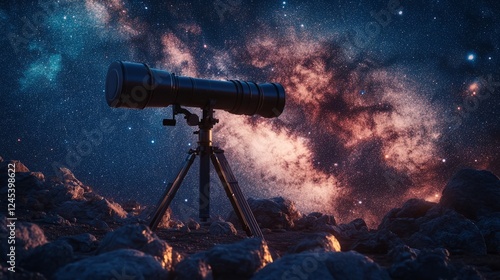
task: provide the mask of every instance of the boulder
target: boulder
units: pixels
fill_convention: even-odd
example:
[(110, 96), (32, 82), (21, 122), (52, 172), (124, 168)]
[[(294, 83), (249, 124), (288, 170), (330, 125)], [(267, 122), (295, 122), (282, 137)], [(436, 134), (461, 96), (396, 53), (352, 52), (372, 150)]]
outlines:
[(348, 279), (356, 280), (373, 279), (390, 279), (387, 272), (367, 257), (355, 252), (332, 252), (328, 253), (310, 252), (304, 253), (287, 255), (268, 265), (255, 274), (252, 280), (277, 279)]
[(378, 227), (379, 230), (386, 230), (390, 231), (394, 233), (398, 236), (402, 238), (406, 238), (410, 236), (419, 230), (420, 224), (418, 219), (425, 216), (430, 209), (436, 205), (436, 203), (430, 202), (424, 200), (418, 199), (411, 199), (406, 201), (401, 208), (395, 208), (389, 211), (383, 218), (381, 223)]
[(174, 279), (179, 280), (213, 280), (211, 266), (207, 263), (205, 251), (201, 253), (195, 254), (183, 260), (176, 265), (174, 269)]
[(214, 278), (219, 279), (244, 279), (250, 277), (257, 271), (273, 261), (273, 260), (266, 242), (258, 238), (249, 238), (240, 242), (232, 244), (223, 244), (214, 246), (213, 248), (206, 252), (206, 261), (212, 269)]
[(487, 253), (485, 241), (478, 227), (470, 220), (452, 210), (447, 210), (442, 215), (422, 223), (418, 232), (414, 234), (407, 240), (407, 244), (412, 247), (419, 249), (426, 249), (445, 248), (453, 253), (462, 254), (483, 255)]
[(42, 212), (43, 214), (35, 219), (38, 222), (42, 223), (58, 225), (65, 226), (70, 226), (71, 224), (70, 222), (59, 215), (54, 213), (50, 213), (46, 214), (47, 213)]
[(123, 219), (127, 217), (127, 213), (122, 209), (120, 205), (103, 198), (99, 200), (80, 201), (70, 200), (63, 203), (55, 209), (57, 213), (64, 218), (70, 220), (75, 220), (82, 223), (89, 223), (96, 219), (110, 222), (114, 222)]
[(363, 238), (358, 239), (353, 242), (351, 246), (348, 250), (353, 250), (361, 253), (370, 254), (385, 254), (393, 248), (400, 245), (404, 244), (402, 240), (396, 235), (390, 231), (386, 230), (379, 230), (377, 231), (372, 231), (367, 235)]
[(476, 219), (480, 216), (500, 212), (500, 187), (500, 182), (499, 178), (489, 171), (469, 169), (463, 169), (456, 173), (448, 183), (443, 191), (442, 196), (439, 203), (444, 206), (453, 209), (459, 213), (471, 219)]
[[(24, 222), (16, 222), (16, 259), (21, 260), (28, 256), (34, 248), (46, 244), (47, 240), (43, 231), (38, 225), (32, 223)], [(6, 243), (3, 241), (2, 245)]]
[(63, 241), (59, 240), (42, 245), (37, 247), (33, 250), (29, 256), (22, 261), (21, 266), (31, 271), (40, 272), (45, 276), (50, 279), (57, 270), (73, 261), (73, 250), (71, 246), (67, 243)]
[(15, 172), (30, 172), (30, 170), (22, 163), (18, 160), (3, 160), (1, 161), (0, 162), (0, 174), (4, 174), (8, 173), (8, 169), (10, 169), (14, 166)]
[(218, 236), (220, 236), (237, 235), (237, 231), (232, 223), (228, 222), (218, 221), (214, 221), (216, 222), (211, 223), (209, 230), (210, 234)]
[(49, 191), (49, 195), (51, 200), (50, 203), (55, 206), (59, 205), (64, 202), (72, 200), (81, 201), (85, 200), (84, 195), (85, 191), (82, 187), (78, 185), (74, 185), (56, 184)]
[[(45, 185), (44, 182), (44, 177), (42, 173), (36, 172), (19, 172), (16, 168), (15, 178), (16, 202), (19, 203), (23, 200), (27, 199), (28, 195), (37, 190), (43, 189)], [(4, 172), (0, 171), (0, 189), (3, 189), (3, 191), (7, 192), (9, 176), (7, 171)], [(23, 207), (25, 206), (30, 207), (30, 205), (23, 203)]]
[(58, 241), (63, 241), (69, 244), (72, 248), (74, 252), (79, 252), (86, 253), (94, 250), (97, 249), (98, 245), (97, 238), (93, 235), (88, 233), (85, 233), (76, 235), (68, 236), (64, 236), (59, 238)]
[(186, 222), (186, 226), (191, 230), (199, 230), (201, 226), (200, 225), (200, 224), (193, 219), (190, 219)]
[[(426, 249), (416, 253), (411, 251), (411, 249), (405, 250), (402, 251), (406, 256), (396, 257), (394, 262), (388, 271), (393, 279), (427, 279), (431, 280), (448, 279), (478, 280), (483, 279), (479, 273), (471, 267), (449, 262), (449, 252), (445, 249), (440, 248), (431, 250)], [(408, 256), (408, 250), (410, 250), (411, 256)]]
[[(301, 217), (300, 212), (296, 209), (295, 204), (291, 201), (282, 197), (276, 197), (268, 199), (259, 199), (249, 198), (248, 203), (258, 223), (261, 228), (278, 229), (291, 229), (294, 225), (293, 221)], [(236, 225), (241, 226), (239, 221), (233, 210), (229, 216), (228, 221)]]
[(294, 221), (294, 230), (311, 230), (317, 232), (333, 232), (334, 230), (333, 226), (335, 226), (336, 222), (334, 216), (330, 215), (323, 214), (318, 212), (314, 212), (307, 215), (302, 216), (302, 217)]
[(273, 261), (268, 246), (264, 240), (257, 238), (249, 238), (237, 243), (217, 245), (208, 251), (192, 255), (176, 265), (174, 271), (176, 279), (249, 279), (257, 271)]
[(158, 238), (146, 225), (126, 225), (106, 234), (99, 246), (97, 252), (99, 254), (121, 249), (133, 249), (138, 250), (150, 255), (154, 256), (165, 269), (170, 270), (176, 263), (180, 261), (181, 256), (175, 252), (172, 247), (168, 245), (165, 241)]
[(79, 279), (105, 280), (112, 279), (168, 279), (169, 274), (155, 258), (140, 251), (131, 249), (121, 249), (91, 257), (69, 264), (58, 270), (53, 279), (63, 280), (68, 279), (75, 279), (76, 276)]
[(299, 253), (308, 251), (319, 252), (340, 252), (341, 248), (340, 244), (336, 238), (332, 234), (326, 233), (317, 233), (312, 235), (302, 240), (295, 246), (288, 251), (291, 253)]
[(486, 245), (488, 253), (495, 254), (500, 254), (500, 213), (496, 213), (488, 216), (484, 216), (480, 217), (476, 224), (479, 229), (485, 240)]
[(346, 224), (341, 224), (337, 226), (333, 226), (333, 230), (332, 234), (336, 237), (344, 251), (348, 251), (356, 243), (360, 240), (365, 240), (370, 238), (370, 234), (367, 226), (363, 219), (356, 219)]

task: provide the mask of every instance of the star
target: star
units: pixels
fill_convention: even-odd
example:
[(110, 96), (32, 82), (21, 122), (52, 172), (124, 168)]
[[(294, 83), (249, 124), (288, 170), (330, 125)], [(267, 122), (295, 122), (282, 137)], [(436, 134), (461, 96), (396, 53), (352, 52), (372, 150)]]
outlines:
[(469, 61), (474, 61), (476, 57), (475, 55), (471, 53), (471, 54), (468, 55), (467, 58)]

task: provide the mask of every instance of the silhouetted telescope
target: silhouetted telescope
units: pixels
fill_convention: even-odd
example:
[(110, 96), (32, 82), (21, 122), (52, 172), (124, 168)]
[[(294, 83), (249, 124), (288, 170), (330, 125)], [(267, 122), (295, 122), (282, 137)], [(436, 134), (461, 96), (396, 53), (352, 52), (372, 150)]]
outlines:
[[(260, 228), (244, 196), (224, 154), (224, 150), (212, 145), (212, 127), (220, 121), (214, 117), (214, 109), (221, 109), (234, 114), (247, 115), (258, 115), (269, 118), (278, 117), (283, 111), (285, 104), (285, 90), (279, 83), (258, 83), (234, 80), (224, 81), (177, 76), (169, 72), (151, 68), (145, 64), (117, 61), (110, 65), (106, 79), (106, 98), (109, 106), (114, 107), (142, 109), (148, 107), (173, 107), (173, 119), (163, 119), (163, 125), (172, 126), (176, 124), (175, 116), (182, 113), (190, 126), (198, 126), (200, 130), (193, 132), (198, 135), (197, 148), (188, 150), (188, 155), (174, 180), (168, 184), (153, 213), (150, 218), (149, 226), (153, 231), (157, 228), (197, 156), (200, 158), (199, 182), (199, 217), (201, 222), (208, 222), (210, 218), (210, 162), (211, 162), (244, 229), (249, 236), (264, 238)], [(202, 116), (200, 121), (199, 116), (190, 112), (181, 106), (202, 108)]]
[(150, 68), (147, 64), (119, 61), (115, 61), (109, 67), (106, 79), (106, 97), (108, 104), (112, 107), (119, 107), (141, 109), (148, 107), (167, 107), (174, 104), (189, 107), (205, 108), (210, 101), (213, 105), (213, 109), (221, 109), (234, 114), (245, 115), (258, 115), (268, 118), (277, 117), (282, 113), (285, 105), (285, 90), (279, 83), (258, 83), (235, 80), (221, 81), (179, 76), (166, 71)]

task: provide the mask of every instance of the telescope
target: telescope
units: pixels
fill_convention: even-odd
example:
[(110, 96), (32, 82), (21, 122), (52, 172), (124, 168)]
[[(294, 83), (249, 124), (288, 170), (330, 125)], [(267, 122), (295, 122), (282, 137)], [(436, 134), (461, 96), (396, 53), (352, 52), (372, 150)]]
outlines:
[[(182, 113), (190, 126), (198, 126), (199, 130), (193, 133), (198, 135), (197, 149), (190, 149), (184, 163), (174, 180), (168, 184), (151, 217), (149, 225), (152, 230), (156, 229), (182, 183), (196, 157), (200, 156), (199, 183), (199, 217), (201, 222), (208, 222), (210, 215), (210, 160), (213, 165), (237, 216), (248, 236), (264, 238), (260, 228), (244, 196), (224, 154), (224, 150), (212, 145), (212, 127), (220, 121), (214, 117), (214, 109), (221, 109), (234, 114), (251, 116), (256, 115), (268, 118), (278, 117), (283, 111), (285, 104), (285, 90), (279, 83), (258, 83), (235, 80), (221, 81), (179, 76), (166, 71), (150, 68), (147, 64), (119, 61), (115, 61), (109, 67), (106, 78), (105, 93), (107, 102), (110, 107), (120, 108), (143, 109), (149, 107), (173, 107), (173, 119), (163, 119), (163, 125), (172, 126), (176, 124), (175, 116)], [(190, 112), (181, 106), (202, 108), (202, 118)]]
[(128, 108), (143, 109), (147, 107), (167, 107), (174, 104), (189, 107), (205, 108), (211, 101), (213, 109), (221, 109), (233, 114), (244, 115), (258, 115), (268, 118), (278, 117), (283, 111), (285, 104), (285, 90), (279, 83), (258, 83), (235, 80), (221, 81), (179, 76), (166, 71), (150, 68), (147, 64), (119, 61), (115, 61), (109, 67), (106, 79), (106, 98), (109, 106), (117, 108)]

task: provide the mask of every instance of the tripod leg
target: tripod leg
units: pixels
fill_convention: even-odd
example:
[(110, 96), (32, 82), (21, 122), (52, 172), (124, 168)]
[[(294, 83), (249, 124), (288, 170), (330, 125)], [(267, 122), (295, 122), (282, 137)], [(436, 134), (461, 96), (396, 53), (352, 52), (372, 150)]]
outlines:
[(227, 195), (232, 205), (234, 210), (243, 226), (248, 236), (260, 237), (260, 238), (264, 239), (263, 235), (247, 202), (243, 195), (236, 179), (230, 168), (229, 164), (222, 150), (214, 148), (214, 152), (212, 155), (212, 161), (219, 177), (225, 189)]
[(150, 225), (149, 226), (151, 230), (155, 230), (159, 224), (179, 188), (182, 182), (194, 161), (196, 154), (190, 151), (190, 153), (186, 159), (184, 164), (173, 182), (168, 185), (166, 190), (159, 202), (155, 211), (150, 221)]

